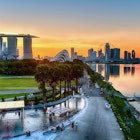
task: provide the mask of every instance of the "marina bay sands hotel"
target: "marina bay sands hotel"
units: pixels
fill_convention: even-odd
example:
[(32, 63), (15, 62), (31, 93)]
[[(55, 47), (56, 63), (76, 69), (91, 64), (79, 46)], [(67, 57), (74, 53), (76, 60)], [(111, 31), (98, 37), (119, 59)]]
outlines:
[[(28, 59), (33, 58), (32, 49), (32, 38), (39, 38), (37, 37), (29, 34), (25, 35), (27, 34), (0, 34), (0, 56), (5, 55), (7, 55), (7, 59), (15, 59), (13, 58), (18, 57), (17, 48), (17, 39), (18, 37), (23, 38), (23, 59)], [(7, 48), (6, 52), (3, 51), (4, 47), (3, 49), (3, 38), (7, 38)]]

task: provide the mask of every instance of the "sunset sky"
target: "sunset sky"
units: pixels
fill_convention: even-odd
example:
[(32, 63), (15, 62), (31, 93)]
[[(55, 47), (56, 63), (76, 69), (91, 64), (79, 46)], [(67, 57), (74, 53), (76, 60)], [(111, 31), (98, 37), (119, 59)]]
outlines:
[[(106, 42), (110, 42), (111, 48), (121, 48), (121, 57), (123, 57), (124, 50), (132, 51), (134, 49), (136, 52), (136, 57), (140, 57), (140, 0), (0, 0), (0, 33), (11, 33), (30, 34), (38, 36), (40, 38), (33, 39), (33, 53), (34, 57), (38, 55), (42, 56), (55, 56), (60, 50), (67, 49), (70, 53), (70, 48), (74, 47), (77, 52), (82, 55), (87, 56), (88, 49), (92, 48), (96, 51), (100, 48), (102, 48), (104, 53), (104, 46)], [(18, 44), (20, 51), (21, 56), (22, 52), (21, 48), (22, 44), (22, 40), (20, 38)]]

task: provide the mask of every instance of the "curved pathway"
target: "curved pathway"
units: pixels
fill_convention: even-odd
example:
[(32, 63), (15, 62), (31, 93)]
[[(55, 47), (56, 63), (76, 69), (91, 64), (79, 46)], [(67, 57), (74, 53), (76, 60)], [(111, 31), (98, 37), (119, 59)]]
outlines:
[(93, 92), (89, 94), (89, 98), (87, 98), (87, 106), (83, 114), (76, 118), (75, 121), (78, 122), (78, 128), (77, 130), (73, 130), (70, 126), (65, 129), (66, 130), (62, 132), (53, 139), (56, 140), (97, 140), (123, 140), (125, 139), (122, 131), (121, 131), (119, 126), (113, 113), (111, 109), (106, 109), (105, 106), (106, 101), (103, 96), (102, 98), (99, 94), (99, 89), (95, 89), (91, 91)]

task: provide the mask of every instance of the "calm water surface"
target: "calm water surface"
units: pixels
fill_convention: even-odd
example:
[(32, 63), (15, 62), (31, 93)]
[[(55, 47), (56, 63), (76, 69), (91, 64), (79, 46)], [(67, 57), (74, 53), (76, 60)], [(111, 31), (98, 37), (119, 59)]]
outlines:
[(140, 64), (91, 64), (92, 69), (104, 76), (106, 81), (111, 82), (113, 86), (117, 90), (118, 90), (124, 95), (129, 96), (133, 96), (135, 94), (140, 94)]
[[(140, 95), (140, 64), (91, 64), (91, 68), (102, 75), (103, 76), (104, 76), (106, 81), (110, 82), (116, 90), (120, 91), (123, 95), (133, 97), (135, 93), (136, 94)], [(140, 101), (134, 101), (129, 103), (136, 108), (136, 110), (140, 112)]]

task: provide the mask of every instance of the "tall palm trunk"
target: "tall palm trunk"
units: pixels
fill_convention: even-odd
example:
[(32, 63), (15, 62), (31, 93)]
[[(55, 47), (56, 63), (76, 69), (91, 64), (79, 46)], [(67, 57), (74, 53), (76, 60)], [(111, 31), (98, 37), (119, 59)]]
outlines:
[(53, 87), (53, 100), (57, 99), (56, 98), (55, 91), (55, 87)]
[(60, 89), (59, 94), (60, 92), (60, 97), (62, 98), (61, 88), (62, 90), (61, 79), (60, 81)]
[(43, 100), (44, 104), (47, 102), (46, 97), (46, 92), (45, 85), (45, 81), (42, 81), (41, 85), (41, 89), (43, 94)]
[(66, 79), (65, 82), (64, 89), (64, 93), (66, 96)]
[(70, 89), (70, 81), (68, 81), (67, 83), (68, 93)]
[(78, 78), (76, 78), (76, 92), (78, 92)]

